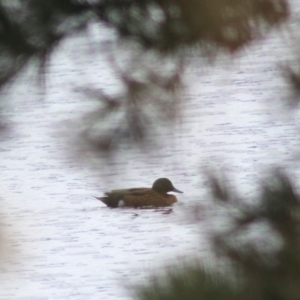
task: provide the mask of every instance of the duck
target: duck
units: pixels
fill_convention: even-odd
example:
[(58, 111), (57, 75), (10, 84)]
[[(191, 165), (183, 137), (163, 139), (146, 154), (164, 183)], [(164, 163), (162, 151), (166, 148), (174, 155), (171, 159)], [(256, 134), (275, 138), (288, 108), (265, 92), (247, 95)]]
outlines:
[(167, 194), (170, 192), (183, 193), (183, 192), (175, 188), (172, 183), (168, 178), (160, 178), (155, 180), (151, 188), (136, 188), (113, 190), (104, 194), (107, 196), (98, 197), (94, 197), (101, 201), (106, 205), (111, 208), (124, 207), (132, 207), (136, 208), (143, 207), (159, 207), (170, 206), (176, 202), (177, 202), (176, 196), (172, 194)]

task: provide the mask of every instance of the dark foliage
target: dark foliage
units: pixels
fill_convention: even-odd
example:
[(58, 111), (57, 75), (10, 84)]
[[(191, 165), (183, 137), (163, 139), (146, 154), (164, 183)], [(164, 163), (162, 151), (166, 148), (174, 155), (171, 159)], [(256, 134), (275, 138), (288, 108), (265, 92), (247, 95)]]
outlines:
[[(40, 65), (39, 71), (42, 78), (48, 60), (56, 46), (64, 39), (80, 31), (83, 32), (90, 22), (96, 22), (112, 28), (117, 32), (120, 40), (131, 46), (132, 57), (138, 58), (133, 65), (119, 72), (122, 83), (126, 87), (123, 94), (113, 98), (102, 93), (98, 97), (103, 103), (103, 109), (98, 112), (98, 125), (113, 121), (112, 116), (116, 110), (123, 110), (123, 119), (105, 135), (92, 132), (94, 126), (86, 126), (83, 141), (91, 146), (91, 150), (112, 151), (123, 142), (145, 142), (151, 134), (153, 128), (158, 128), (161, 122), (157, 123), (158, 118), (163, 121), (172, 121), (176, 115), (178, 99), (175, 95), (180, 87), (184, 54), (184, 50), (193, 49), (199, 50), (199, 54), (211, 55), (223, 50), (234, 52), (253, 40), (264, 35), (268, 30), (277, 26), (289, 17), (289, 8), (286, 0), (219, 0), (215, 1), (205, 0), (149, 0), (145, 1), (131, 0), (84, 1), (74, 0), (24, 0), (22, 1), (0, 1), (0, 88), (15, 77), (25, 65), (33, 61), (38, 61)], [(179, 66), (175, 71), (162, 75), (164, 67), (155, 70), (151, 65), (151, 60), (155, 59), (162, 67), (166, 56)], [(141, 81), (136, 77), (131, 75), (133, 67), (142, 70), (145, 75)]]
[(147, 287), (140, 287), (137, 291), (138, 298), (143, 300), (154, 299), (166, 300), (173, 299), (201, 299), (206, 300), (230, 299), (259, 300), (294, 300), (299, 299), (300, 291), (300, 198), (288, 177), (283, 172), (275, 171), (262, 187), (260, 198), (260, 204), (255, 207), (243, 204), (239, 197), (213, 177), (211, 179), (213, 196), (223, 208), (227, 208), (230, 218), (230, 226), (225, 225), (225, 231), (212, 233), (211, 239), (216, 258), (215, 265), (218, 271), (210, 271), (198, 264), (190, 265), (171, 271), (165, 276), (155, 278), (152, 284)]
[(189, 263), (174, 268), (163, 276), (154, 278), (150, 282), (149, 287), (143, 288), (138, 288), (136, 291), (135, 299), (156, 300), (156, 299), (163, 300), (181, 300), (185, 299), (194, 300), (214, 300), (218, 299), (227, 300), (242, 299), (239, 290), (229, 285), (227, 280), (223, 277), (212, 272), (208, 274), (203, 268), (199, 267), (197, 261), (195, 264)]
[(284, 20), (288, 17), (289, 11), (287, 2), (283, 0), (248, 0), (244, 1), (234, 0), (219, 0), (215, 1), (203, 0), (157, 0), (143, 1), (133, 0), (131, 1), (108, 1), (102, 6), (99, 14), (100, 18), (106, 21), (109, 25), (113, 25), (118, 31), (121, 37), (126, 38), (133, 38), (143, 45), (146, 49), (153, 48), (172, 52), (183, 47), (194, 45), (205, 46), (205, 44), (209, 44), (218, 48), (223, 48), (234, 51), (265, 32), (270, 28)]

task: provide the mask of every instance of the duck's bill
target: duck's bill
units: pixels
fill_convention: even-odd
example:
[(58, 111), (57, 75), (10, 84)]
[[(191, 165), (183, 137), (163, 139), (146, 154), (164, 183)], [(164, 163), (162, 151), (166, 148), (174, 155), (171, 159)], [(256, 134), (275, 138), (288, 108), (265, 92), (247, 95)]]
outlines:
[(175, 192), (179, 193), (183, 193), (183, 192), (175, 188), (174, 187), (172, 191)]

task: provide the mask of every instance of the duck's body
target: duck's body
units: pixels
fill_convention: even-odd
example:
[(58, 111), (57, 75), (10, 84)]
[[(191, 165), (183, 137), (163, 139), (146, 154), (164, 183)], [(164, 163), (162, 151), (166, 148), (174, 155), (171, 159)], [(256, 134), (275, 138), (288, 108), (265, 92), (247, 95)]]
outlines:
[(109, 207), (115, 208), (121, 206), (136, 207), (155, 206), (153, 207), (169, 206), (176, 202), (177, 202), (177, 198), (173, 195), (166, 194), (171, 191), (181, 193), (183, 193), (174, 187), (170, 180), (166, 178), (160, 178), (154, 182), (152, 188), (136, 188), (116, 190), (112, 190), (111, 192), (107, 192), (105, 197), (95, 197), (101, 201)]

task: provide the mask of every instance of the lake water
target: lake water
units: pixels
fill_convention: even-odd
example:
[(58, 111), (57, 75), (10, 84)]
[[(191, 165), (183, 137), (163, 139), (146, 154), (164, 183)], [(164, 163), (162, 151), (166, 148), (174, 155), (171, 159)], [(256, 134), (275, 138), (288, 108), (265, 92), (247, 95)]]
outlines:
[[(103, 160), (92, 165), (79, 162), (85, 160), (84, 153), (76, 161), (66, 155), (67, 139), (62, 137), (69, 124), (94, 105), (87, 100), (77, 91), (78, 86), (89, 85), (113, 92), (116, 85), (106, 57), (97, 55), (85, 37), (72, 38), (64, 43), (55, 53), (48, 68), (46, 97), (36, 84), (36, 78), (31, 70), (20, 76), (19, 81), (2, 93), (7, 99), (8, 105), (4, 107), (4, 114), (13, 125), (11, 132), (1, 140), (1, 227), (3, 238), (0, 299), (24, 299), (28, 300), (53, 299), (132, 299), (125, 285), (143, 282), (152, 271), (197, 253), (203, 259), (208, 248), (205, 236), (208, 223), (205, 217), (198, 223), (194, 221), (193, 207), (198, 204), (205, 209), (210, 207), (207, 191), (207, 183), (201, 171), (206, 168), (229, 172), (245, 197), (253, 195), (257, 188), (257, 181), (266, 170), (279, 164), (288, 167), (296, 175), (298, 171), (298, 162), (293, 159), (299, 148), (298, 111), (288, 114), (283, 112), (286, 82), (281, 78), (277, 61), (285, 62), (290, 44), (284, 43), (275, 35), (270, 35), (266, 43), (253, 45), (233, 60), (224, 59), (218, 62), (218, 67), (209, 67), (194, 60), (186, 73), (186, 90), (183, 95), (182, 114), (160, 149), (145, 153), (142, 149), (125, 152), (108, 165)], [(170, 210), (109, 209), (93, 198), (112, 188), (148, 186), (158, 177), (169, 177), (176, 187), (185, 193), (178, 196), (179, 202)], [(95, 31), (91, 29), (89, 38), (96, 44)], [(288, 59), (294, 59), (290, 53)]]

